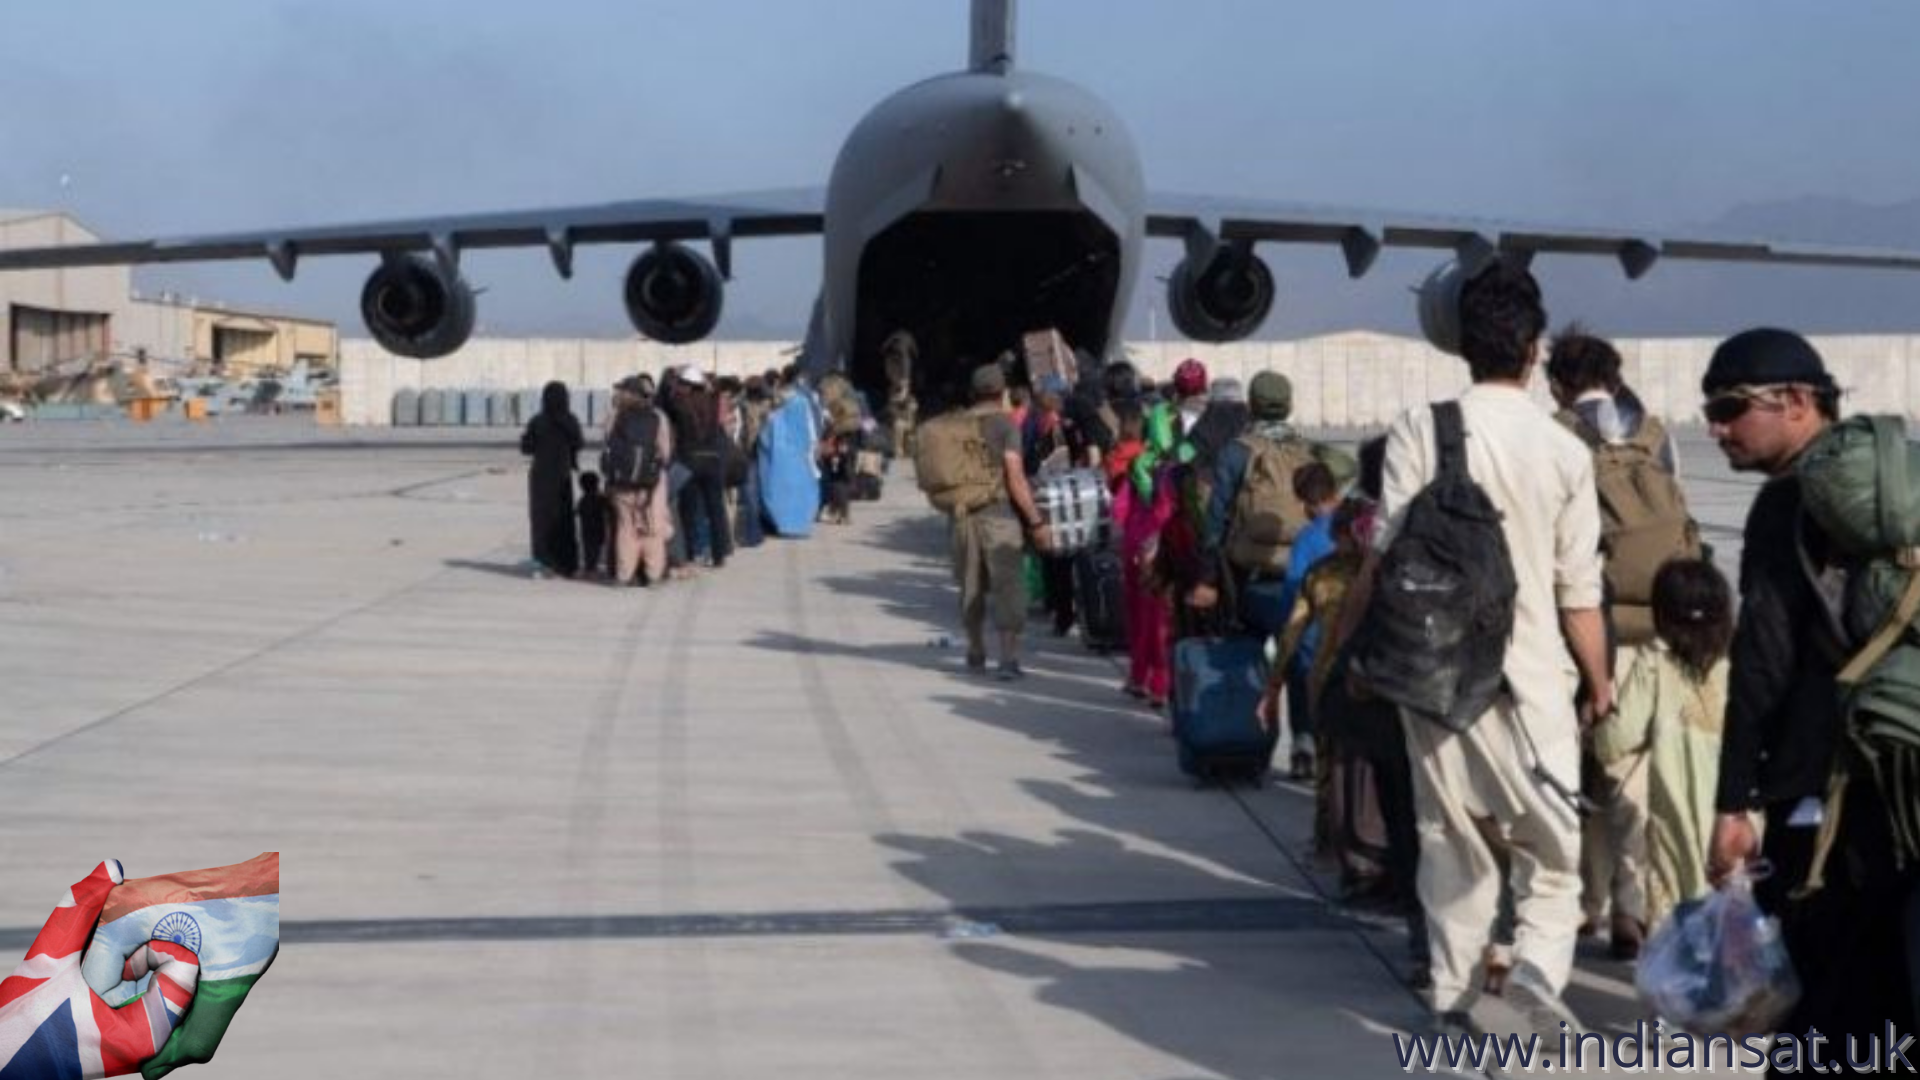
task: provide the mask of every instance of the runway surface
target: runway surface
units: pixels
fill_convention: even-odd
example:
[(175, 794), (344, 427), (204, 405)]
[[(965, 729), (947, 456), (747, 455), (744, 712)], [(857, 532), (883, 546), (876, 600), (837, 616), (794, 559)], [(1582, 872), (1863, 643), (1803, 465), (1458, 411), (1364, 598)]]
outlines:
[[(854, 524), (744, 552), (722, 572), (646, 591), (528, 578), (522, 464), (511, 432), (340, 432), (276, 417), (197, 427), (51, 423), (0, 427), (0, 970), (18, 957), (64, 887), (110, 856), (136, 877), (283, 852), (284, 949), (202, 1077), (383, 1076), (938, 1077), (1376, 1077), (1399, 1073), (1389, 1034), (1422, 1022), (1393, 920), (1332, 904), (1332, 879), (1310, 861), (1311, 795), (1287, 782), (1256, 791), (1195, 790), (1177, 771), (1163, 720), (1119, 694), (1116, 662), (1036, 629), (1028, 679), (1008, 686), (964, 674), (941, 523), (899, 474), (881, 504), (856, 504)], [(1709, 444), (1683, 447), (1692, 501), (1729, 571), (1753, 479), (1728, 475)], [(1636, 1020), (1628, 969), (1588, 957), (1576, 979), (1575, 1006), (1602, 1025)]]

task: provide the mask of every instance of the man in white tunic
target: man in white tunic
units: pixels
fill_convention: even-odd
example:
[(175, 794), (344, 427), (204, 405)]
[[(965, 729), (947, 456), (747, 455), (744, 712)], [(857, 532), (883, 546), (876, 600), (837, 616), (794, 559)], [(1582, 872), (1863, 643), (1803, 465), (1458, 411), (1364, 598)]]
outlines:
[[(1460, 297), (1461, 347), (1474, 383), (1460, 398), (1469, 471), (1500, 512), (1517, 584), (1513, 633), (1504, 655), (1505, 690), (1494, 706), (1462, 735), (1416, 715), (1403, 714), (1412, 766), (1420, 857), (1417, 885), (1431, 937), (1432, 1007), (1443, 1025), (1472, 1025), (1466, 1014), (1485, 975), (1480, 968), (1496, 916), (1502, 883), (1494, 845), (1505, 848), (1515, 903), (1514, 968), (1504, 995), (1535, 1031), (1557, 1041), (1560, 1020), (1578, 1026), (1560, 997), (1570, 976), (1580, 917), (1580, 823), (1576, 806), (1580, 753), (1576, 694), (1585, 681), (1587, 716), (1606, 715), (1614, 695), (1607, 675), (1599, 515), (1590, 451), (1527, 394), (1546, 321), (1537, 285), (1526, 271), (1498, 263), (1464, 284)], [(1403, 525), (1408, 504), (1439, 472), (1433, 414), (1424, 406), (1402, 414), (1389, 429), (1382, 504), (1384, 524), (1359, 587), (1363, 609), (1378, 559)]]

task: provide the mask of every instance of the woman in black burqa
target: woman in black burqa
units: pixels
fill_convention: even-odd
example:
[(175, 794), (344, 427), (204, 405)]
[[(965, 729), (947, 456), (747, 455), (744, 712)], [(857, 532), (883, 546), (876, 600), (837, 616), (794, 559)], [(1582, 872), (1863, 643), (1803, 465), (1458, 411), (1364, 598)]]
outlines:
[(579, 423), (571, 411), (569, 390), (563, 382), (553, 381), (543, 387), (540, 412), (529, 421), (521, 439), (521, 451), (532, 457), (528, 474), (528, 491), (532, 557), (546, 571), (570, 578), (578, 571), (578, 544), (575, 529), (573, 476), (584, 440)]

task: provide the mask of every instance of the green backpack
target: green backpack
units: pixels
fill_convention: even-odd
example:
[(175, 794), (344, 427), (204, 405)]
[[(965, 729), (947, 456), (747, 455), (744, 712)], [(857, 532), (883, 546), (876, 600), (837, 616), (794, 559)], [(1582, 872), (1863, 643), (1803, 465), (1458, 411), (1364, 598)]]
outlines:
[(1824, 866), (1837, 832), (1846, 788), (1863, 770), (1882, 794), (1892, 827), (1897, 865), (1904, 867), (1920, 861), (1920, 630), (1914, 623), (1920, 612), (1920, 445), (1906, 440), (1903, 421), (1895, 416), (1857, 416), (1834, 425), (1807, 449), (1796, 464), (1805, 511), (1851, 568), (1842, 609), (1842, 625), (1850, 640), (1865, 642), (1836, 676), (1842, 715), (1842, 742), (1829, 783), (1826, 810), (1808, 879), (1796, 895), (1809, 895), (1822, 887)]

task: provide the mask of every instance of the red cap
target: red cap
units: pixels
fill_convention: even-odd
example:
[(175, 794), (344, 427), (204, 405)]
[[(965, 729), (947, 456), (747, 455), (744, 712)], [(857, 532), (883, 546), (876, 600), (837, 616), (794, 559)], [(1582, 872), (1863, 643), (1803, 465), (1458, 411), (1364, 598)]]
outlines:
[(1183, 397), (1197, 396), (1206, 393), (1208, 385), (1208, 374), (1203, 364), (1195, 358), (1189, 358), (1182, 361), (1176, 368), (1173, 375), (1173, 386), (1176, 394)]

